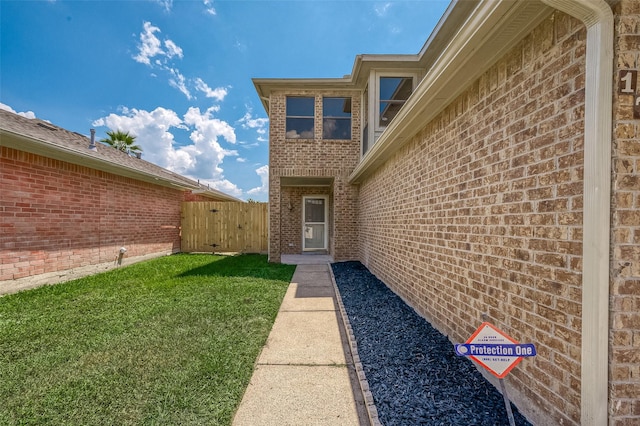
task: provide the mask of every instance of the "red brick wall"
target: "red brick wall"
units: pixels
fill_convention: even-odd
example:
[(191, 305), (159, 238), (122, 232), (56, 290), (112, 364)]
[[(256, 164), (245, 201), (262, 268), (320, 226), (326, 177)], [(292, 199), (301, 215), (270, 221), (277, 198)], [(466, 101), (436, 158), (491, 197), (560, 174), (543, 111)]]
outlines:
[(190, 192), (185, 192), (184, 195), (184, 201), (189, 202), (203, 202), (212, 201), (211, 198), (203, 196), (204, 195), (198, 194), (194, 194)]
[(163, 252), (167, 253), (179, 251), (180, 204), (184, 197), (182, 191), (154, 185), (4, 147), (0, 147), (0, 280), (13, 279), (106, 262), (114, 261), (120, 247), (127, 247), (126, 256), (137, 256)]
[(466, 340), (483, 320), (487, 320), (520, 341), (537, 343), (538, 356), (521, 363), (506, 379), (514, 399), (520, 402), (519, 406), (531, 419), (543, 424), (579, 424), (581, 391), (581, 294), (584, 82), (586, 28), (579, 22), (556, 12), (478, 79), (452, 104), (361, 184), (359, 199), (359, 225), (360, 259), (391, 288), (456, 343)]

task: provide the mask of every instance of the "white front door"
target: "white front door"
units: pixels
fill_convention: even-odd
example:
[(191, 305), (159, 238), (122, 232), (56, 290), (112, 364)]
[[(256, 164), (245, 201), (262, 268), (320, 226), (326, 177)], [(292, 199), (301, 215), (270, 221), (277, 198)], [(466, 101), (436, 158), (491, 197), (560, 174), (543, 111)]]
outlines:
[(327, 218), (327, 196), (305, 196), (303, 199), (303, 251), (318, 250), (327, 250), (327, 237), (328, 233)]

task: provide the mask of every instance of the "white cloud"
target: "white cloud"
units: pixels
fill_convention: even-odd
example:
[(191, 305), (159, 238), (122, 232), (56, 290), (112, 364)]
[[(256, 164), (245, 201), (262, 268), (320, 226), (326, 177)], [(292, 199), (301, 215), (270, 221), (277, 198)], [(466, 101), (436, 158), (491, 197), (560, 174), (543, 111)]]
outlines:
[(266, 133), (266, 127), (268, 126), (269, 120), (268, 118), (253, 118), (251, 108), (247, 107), (247, 111), (243, 117), (238, 121), (242, 126), (243, 128), (248, 129), (255, 129), (258, 133), (262, 134)]
[[(269, 118), (254, 118), (252, 114), (252, 109), (250, 106), (246, 106), (247, 111), (243, 117), (236, 122), (246, 129), (254, 129), (258, 135), (257, 139), (256, 137), (257, 142), (268, 142), (268, 138), (266, 137), (268, 130), (269, 122)], [(256, 146), (259, 144), (245, 144), (245, 146)]]
[(201, 113), (199, 108), (195, 107), (190, 107), (184, 117), (185, 123), (196, 127), (196, 131), (192, 134), (191, 139), (196, 142), (202, 139), (207, 139), (211, 138), (215, 139), (219, 136), (221, 136), (230, 143), (235, 144), (236, 142), (236, 137), (234, 129), (227, 123), (221, 120), (212, 117), (212, 113), (218, 111), (219, 107), (215, 106), (207, 109), (205, 112)]
[(166, 54), (168, 58), (172, 58), (176, 56), (181, 59), (183, 58), (183, 50), (178, 46), (171, 40), (168, 39), (164, 41), (164, 44), (166, 48), (167, 49)]
[[(152, 111), (123, 108), (119, 114), (112, 114), (94, 121), (93, 126), (105, 126), (112, 130), (120, 130), (127, 131), (136, 136), (136, 142), (143, 148), (143, 158), (160, 166), (180, 174), (210, 185), (214, 188), (238, 197), (242, 192), (237, 186), (224, 178), (222, 164), (225, 158), (238, 156), (237, 151), (224, 149), (220, 143), (222, 139), (229, 143), (235, 143), (235, 133), (233, 128), (227, 123), (212, 116), (218, 109), (210, 108), (203, 112), (196, 108), (190, 108), (182, 119), (172, 110), (159, 107)], [(178, 129), (190, 131), (191, 144), (178, 144), (173, 134)]]
[[(140, 42), (137, 47), (138, 52), (133, 59), (154, 69), (160, 69), (169, 74), (168, 81), (169, 85), (183, 93), (188, 100), (192, 100), (194, 97), (191, 92), (191, 88), (201, 92), (208, 98), (212, 98), (218, 101), (223, 101), (228, 93), (228, 88), (220, 87), (213, 89), (208, 86), (202, 79), (198, 77), (194, 79), (185, 77), (174, 65), (174, 59), (184, 59), (184, 52), (176, 43), (169, 39), (160, 40), (155, 33), (161, 33), (160, 29), (149, 22), (143, 22), (143, 32), (140, 33)], [(157, 73), (152, 73), (152, 77), (157, 77)]]
[(252, 111), (251, 107), (247, 107), (247, 111), (245, 114), (238, 122), (245, 129), (254, 129), (258, 135), (257, 140), (259, 142), (267, 142), (268, 140), (266, 136), (268, 130), (269, 120), (268, 118), (253, 118)]
[(212, 187), (227, 194), (234, 196), (238, 198), (242, 197), (243, 190), (233, 183), (225, 179), (224, 180), (220, 180), (213, 183)]
[(138, 47), (138, 54), (133, 57), (136, 61), (150, 66), (150, 59), (156, 56), (164, 53), (161, 47), (161, 42), (153, 33), (160, 32), (159, 28), (154, 26), (149, 22), (144, 22), (143, 27), (144, 31), (140, 35), (140, 43)]
[(200, 179), (201, 184), (217, 190), (240, 199), (243, 197), (243, 190), (233, 183), (225, 179), (213, 181), (212, 180)]
[(29, 119), (35, 119), (36, 117), (35, 113), (33, 111), (19, 112), (15, 111), (14, 109), (7, 105), (3, 103), (0, 103), (0, 109), (10, 112)]
[[(171, 59), (175, 57), (183, 59), (183, 51), (176, 43), (169, 39), (161, 41), (155, 34), (161, 32), (160, 28), (151, 24), (150, 22), (146, 21), (143, 24), (143, 32), (140, 33), (140, 42), (138, 46), (138, 53), (132, 58), (138, 62), (151, 66), (151, 59), (156, 57), (155, 64), (161, 66), (165, 63), (167, 59)], [(165, 59), (161, 60), (162, 56)]]
[(242, 148), (247, 149), (248, 149), (254, 148), (260, 146), (260, 144), (256, 142), (250, 143), (242, 141), (243, 142), (239, 142), (239, 144)]
[(216, 15), (216, 11), (214, 7), (213, 6), (213, 0), (203, 0), (203, 3), (205, 7), (205, 12), (210, 15)]
[(334, 133), (337, 128), (337, 124), (335, 119), (324, 119), (323, 122), (323, 135), (332, 135), (330, 136), (322, 136), (325, 137), (333, 137)]
[(268, 194), (269, 174), (269, 165), (264, 165), (255, 170), (261, 180), (261, 186), (259, 187), (253, 188), (247, 191), (247, 194), (251, 195), (264, 194)]
[(392, 4), (389, 2), (385, 2), (387, 3), (381, 3), (374, 5), (374, 12), (375, 12), (377, 16), (382, 17), (386, 16), (387, 12), (391, 8)]
[(286, 132), (286, 138), (289, 139), (299, 139), (297, 138), (306, 139), (310, 139), (314, 138), (313, 131), (303, 131), (303, 132), (299, 134), (296, 130), (290, 130)]
[(247, 45), (239, 40), (236, 40), (234, 44), (235, 48), (242, 53), (245, 53), (247, 50)]
[(153, 0), (157, 3), (163, 7), (167, 12), (171, 11), (173, 4), (173, 0)]
[(166, 68), (171, 74), (172, 76), (169, 80), (169, 85), (177, 89), (184, 94), (189, 101), (193, 98), (186, 84), (186, 80), (184, 76), (177, 69), (171, 68)]
[(215, 89), (211, 89), (201, 78), (197, 78), (194, 80), (195, 84), (195, 88), (200, 91), (204, 93), (207, 98), (213, 98), (219, 101), (222, 101), (228, 93), (227, 89), (223, 87), (219, 87)]

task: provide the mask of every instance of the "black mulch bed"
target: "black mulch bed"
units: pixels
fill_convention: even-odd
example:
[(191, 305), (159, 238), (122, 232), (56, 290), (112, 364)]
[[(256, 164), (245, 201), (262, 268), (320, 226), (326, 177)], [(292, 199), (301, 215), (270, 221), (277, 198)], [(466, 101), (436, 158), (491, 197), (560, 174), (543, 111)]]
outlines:
[[(477, 371), (470, 360), (456, 355), (452, 343), (390, 290), (359, 262), (332, 263), (333, 272), (356, 340), (360, 359), (374, 399), (380, 421), (386, 426), (399, 425), (509, 425), (502, 395)], [(530, 425), (512, 404), (516, 425)]]

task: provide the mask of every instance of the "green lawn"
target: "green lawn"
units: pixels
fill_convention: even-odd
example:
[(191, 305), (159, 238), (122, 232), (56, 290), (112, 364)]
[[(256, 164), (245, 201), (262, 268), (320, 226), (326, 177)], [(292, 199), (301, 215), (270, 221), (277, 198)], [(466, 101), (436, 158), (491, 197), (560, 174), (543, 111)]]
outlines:
[(265, 255), (222, 256), (185, 254), (160, 258), (74, 281), (0, 297), (0, 425), (36, 424), (75, 425), (180, 424), (229, 425), (251, 376), (255, 361), (268, 335), (293, 272), (294, 266), (267, 263)]

